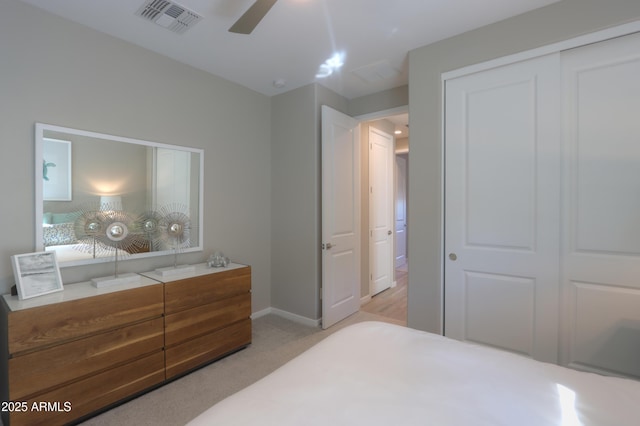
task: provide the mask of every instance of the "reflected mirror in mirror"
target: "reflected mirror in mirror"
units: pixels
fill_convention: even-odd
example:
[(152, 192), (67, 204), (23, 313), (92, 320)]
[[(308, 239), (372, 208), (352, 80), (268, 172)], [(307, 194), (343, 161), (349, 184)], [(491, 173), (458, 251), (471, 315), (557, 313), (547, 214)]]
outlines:
[[(203, 150), (37, 123), (35, 133), (36, 151), (36, 251), (55, 251), (61, 267), (111, 261), (118, 250), (122, 251), (120, 259), (145, 257), (202, 250), (203, 232)], [(178, 240), (169, 233), (157, 231), (167, 213), (172, 213), (171, 218), (180, 217), (187, 231), (181, 233), (182, 238)], [(101, 227), (109, 227), (106, 243), (100, 241)]]

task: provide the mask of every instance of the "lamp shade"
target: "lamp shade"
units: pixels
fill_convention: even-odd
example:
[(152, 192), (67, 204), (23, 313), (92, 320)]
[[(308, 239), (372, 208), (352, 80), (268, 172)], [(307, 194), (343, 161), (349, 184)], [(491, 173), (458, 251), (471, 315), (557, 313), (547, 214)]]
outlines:
[(112, 196), (100, 196), (100, 211), (122, 211), (123, 209), (121, 196), (117, 195)]

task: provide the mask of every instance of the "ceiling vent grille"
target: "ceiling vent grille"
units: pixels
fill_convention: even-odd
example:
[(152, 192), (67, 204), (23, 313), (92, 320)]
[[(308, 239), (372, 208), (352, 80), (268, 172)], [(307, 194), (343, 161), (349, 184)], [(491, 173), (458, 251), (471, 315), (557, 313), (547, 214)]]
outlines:
[(194, 12), (187, 9), (173, 2), (165, 0), (146, 0), (144, 4), (137, 10), (136, 15), (141, 17), (146, 20), (153, 22), (178, 34), (182, 34), (188, 29), (197, 23), (202, 17)]

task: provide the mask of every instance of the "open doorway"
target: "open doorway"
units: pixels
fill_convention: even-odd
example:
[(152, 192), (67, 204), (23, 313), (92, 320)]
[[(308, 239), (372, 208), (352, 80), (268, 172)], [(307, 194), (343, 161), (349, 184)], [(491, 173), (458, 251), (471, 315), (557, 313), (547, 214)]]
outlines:
[[(385, 115), (381, 115), (361, 121), (361, 134), (363, 138), (362, 167), (363, 171), (362, 206), (369, 206), (369, 210), (363, 207), (362, 230), (363, 239), (362, 246), (368, 253), (363, 250), (362, 263), (362, 291), (361, 310), (395, 320), (402, 325), (406, 325), (407, 321), (408, 252), (407, 239), (409, 223), (407, 214), (408, 197), (409, 138), (408, 115), (406, 111)], [(387, 174), (386, 167), (377, 164), (374, 156), (381, 156), (374, 146), (380, 139), (380, 134), (389, 134), (393, 139), (393, 148), (391, 164), (392, 172), (389, 177), (392, 194), (385, 203), (371, 202), (380, 190), (373, 187), (386, 179), (377, 173)], [(388, 255), (381, 256), (375, 245), (379, 243), (374, 237), (381, 227), (377, 220), (381, 210), (389, 211), (391, 217), (388, 230), (392, 247)], [(388, 262), (392, 281), (388, 287), (380, 291), (375, 281), (380, 270), (378, 262)]]
[[(387, 255), (378, 257), (386, 264), (394, 285), (388, 287), (399, 291), (405, 295), (392, 298), (399, 308), (400, 316), (397, 323), (407, 325), (407, 271), (397, 271), (401, 286), (395, 278), (395, 194), (395, 138), (408, 131), (408, 115), (403, 116), (404, 123), (397, 125), (399, 134), (396, 134), (396, 125), (392, 120), (395, 115), (408, 114), (407, 107), (367, 117), (352, 117), (326, 106), (322, 106), (322, 296), (322, 326), (326, 328), (356, 312), (371, 301), (375, 293), (371, 291), (372, 278), (371, 265), (378, 265), (377, 259), (373, 261), (370, 253), (372, 230), (370, 226), (371, 205), (378, 206), (388, 212), (389, 224), (383, 235), (388, 233), (390, 242), (387, 246)], [(369, 142), (360, 137), (364, 133), (369, 136), (368, 127), (380, 127), (385, 126), (392, 142), (384, 152), (390, 159), (386, 168), (386, 187), (391, 190), (386, 203), (370, 203)], [(396, 291), (382, 291), (376, 300), (379, 304)], [(389, 308), (386, 304), (375, 312), (389, 317)], [(404, 154), (408, 154), (408, 136)], [(337, 242), (338, 237), (349, 241)], [(368, 305), (365, 311), (373, 306)]]

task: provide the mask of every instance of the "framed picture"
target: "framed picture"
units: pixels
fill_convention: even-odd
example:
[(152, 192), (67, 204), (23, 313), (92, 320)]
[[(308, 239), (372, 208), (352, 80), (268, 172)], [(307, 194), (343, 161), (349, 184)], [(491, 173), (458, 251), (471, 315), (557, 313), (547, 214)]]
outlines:
[(11, 256), (18, 296), (20, 300), (26, 299), (63, 290), (63, 286), (55, 252), (40, 252), (25, 254)]
[(71, 141), (47, 138), (43, 138), (43, 199), (46, 201), (72, 201), (72, 174), (71, 151)]

